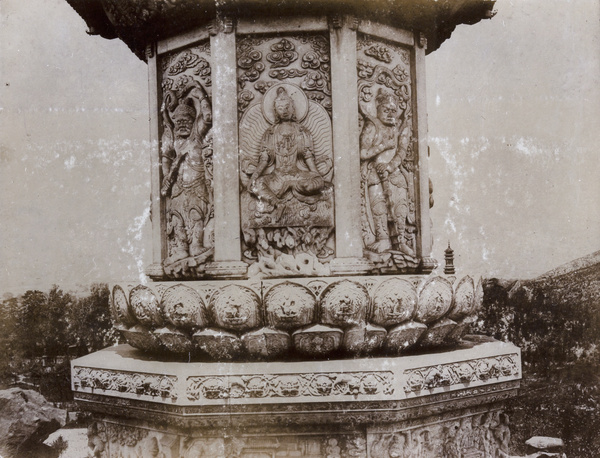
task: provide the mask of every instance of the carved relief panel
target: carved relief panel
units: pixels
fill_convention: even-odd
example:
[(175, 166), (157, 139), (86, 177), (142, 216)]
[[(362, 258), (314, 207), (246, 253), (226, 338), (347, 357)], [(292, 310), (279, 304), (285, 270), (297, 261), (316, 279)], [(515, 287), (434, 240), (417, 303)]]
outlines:
[(416, 161), (413, 134), (413, 105), (411, 49), (364, 34), (359, 34), (357, 42), (357, 58), (361, 177), (361, 224), (365, 256), (383, 270), (404, 272), (416, 268), (419, 263), (417, 256), (417, 230), (415, 169)]
[(509, 456), (508, 452), (510, 439), (509, 422), (507, 415), (497, 410), (492, 410), (474, 413), (466, 411), (467, 415), (459, 416), (454, 413), (454, 419), (450, 419), (447, 415), (429, 417), (429, 424), (425, 426), (415, 425), (411, 428), (383, 433), (374, 433), (369, 436), (369, 452), (368, 456), (386, 458), (390, 457), (425, 458), (434, 456), (452, 458), (467, 457), (480, 458)]
[(326, 33), (277, 36), (238, 36), (237, 57), (241, 200), (241, 227), (243, 238), (243, 260), (251, 264), (249, 275), (275, 276), (292, 275), (325, 275), (329, 273), (326, 265), (333, 255), (333, 167), (331, 109), (331, 88), (329, 42)]
[(161, 105), (161, 127), (160, 154), (162, 173), (160, 194), (164, 200), (166, 237), (166, 254), (163, 260), (163, 267), (167, 276), (179, 278), (192, 278), (200, 276), (204, 269), (203, 265), (213, 257), (213, 229), (212, 140), (211, 71), (209, 42), (205, 41), (195, 46), (161, 56), (159, 62), (159, 94)]

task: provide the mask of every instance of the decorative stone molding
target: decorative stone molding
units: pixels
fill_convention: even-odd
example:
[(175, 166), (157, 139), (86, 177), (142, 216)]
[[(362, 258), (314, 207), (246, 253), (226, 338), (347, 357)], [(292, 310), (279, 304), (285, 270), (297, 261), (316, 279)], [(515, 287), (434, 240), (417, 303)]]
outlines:
[(232, 376), (201, 376), (189, 377), (187, 381), (187, 398), (191, 401), (197, 401), (203, 399), (249, 398), (300, 397), (348, 396), (353, 397), (359, 394), (366, 395), (382, 394), (387, 397), (393, 394), (393, 372), (339, 372), (337, 373), (312, 373), (265, 375), (259, 374), (236, 377)]
[(129, 372), (81, 367), (77, 367), (73, 370), (72, 377), (72, 385), (74, 390), (90, 390), (108, 395), (117, 395), (124, 393), (146, 396), (154, 398), (166, 398), (174, 401), (177, 400), (177, 395), (174, 389), (178, 377), (172, 376), (135, 372)]
[(116, 326), (132, 346), (150, 352), (190, 353), (193, 357), (269, 359), (295, 352), (307, 356), (324, 357), (338, 351), (348, 356), (360, 354), (402, 354), (416, 345), (425, 348), (451, 345), (461, 339), (468, 331), (482, 303), (482, 283), (468, 276), (458, 280), (454, 277), (396, 276), (363, 276), (348, 278), (323, 277), (306, 279), (221, 282), (154, 283), (147, 285), (117, 285), (113, 288), (111, 310)]
[(486, 382), (492, 379), (497, 379), (514, 376), (520, 374), (520, 359), (517, 353), (499, 356), (475, 359), (458, 363), (447, 364), (411, 369), (404, 372), (408, 379), (404, 388), (405, 393), (412, 393), (460, 384), (467, 384), (473, 382)]
[(437, 414), (417, 423), (413, 420), (382, 425), (357, 427), (335, 431), (330, 426), (308, 429), (297, 426), (295, 431), (269, 427), (269, 434), (265, 434), (264, 425), (257, 425), (249, 431), (239, 431), (227, 426), (222, 437), (213, 437), (191, 433), (185, 436), (181, 432), (165, 428), (163, 424), (147, 425), (141, 422), (127, 422), (116, 418), (92, 423), (88, 429), (91, 456), (101, 457), (116, 456), (154, 456), (188, 458), (203, 456), (236, 458), (261, 453), (270, 456), (324, 457), (332, 458), (351, 457), (369, 458), (408, 457), (488, 457), (507, 456), (510, 437), (508, 416), (496, 406), (491, 408), (469, 408), (457, 409), (450, 414)]
[(463, 349), (412, 356), (321, 361), (313, 359), (300, 362), (248, 362), (241, 364), (230, 362), (195, 362), (182, 358), (158, 363), (142, 356), (128, 345), (113, 347), (72, 361), (73, 387), (76, 398), (115, 408), (124, 407), (134, 413), (140, 411), (182, 415), (198, 421), (216, 420), (225, 410), (239, 421), (249, 413), (275, 417), (264, 420), (277, 423), (277, 415), (300, 414), (312, 417), (321, 415), (318, 403), (326, 403), (343, 423), (344, 412), (360, 415), (360, 422), (369, 422), (384, 408), (391, 421), (399, 421), (414, 415), (430, 415), (483, 402), (498, 402), (513, 394), (520, 377), (520, 357), (515, 346), (493, 341), (475, 343), (471, 340), (463, 342)]

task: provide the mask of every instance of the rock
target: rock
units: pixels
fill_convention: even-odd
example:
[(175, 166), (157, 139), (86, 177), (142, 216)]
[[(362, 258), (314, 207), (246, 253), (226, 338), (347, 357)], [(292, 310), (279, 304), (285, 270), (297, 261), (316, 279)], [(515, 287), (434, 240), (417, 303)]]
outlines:
[(549, 437), (543, 436), (535, 436), (524, 442), (529, 446), (541, 451), (551, 451), (555, 452), (559, 451), (564, 447), (564, 443), (562, 439), (558, 438)]
[(53, 406), (40, 394), (34, 391), (17, 388), (0, 391), (0, 453), (4, 454), (6, 450), (19, 454), (25, 450), (29, 450), (40, 445), (50, 434), (65, 424), (66, 420), (66, 412)]

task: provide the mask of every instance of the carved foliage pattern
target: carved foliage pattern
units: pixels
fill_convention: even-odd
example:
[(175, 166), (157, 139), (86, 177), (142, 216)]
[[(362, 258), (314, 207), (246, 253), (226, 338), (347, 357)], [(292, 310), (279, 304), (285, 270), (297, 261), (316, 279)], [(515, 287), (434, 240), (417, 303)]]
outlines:
[(105, 370), (82, 367), (76, 367), (73, 372), (72, 376), (72, 380), (75, 390), (82, 389), (86, 389), (99, 390), (106, 393), (127, 393), (131, 394), (165, 398), (169, 398), (173, 400), (177, 400), (177, 395), (174, 387), (178, 377), (173, 376), (127, 372), (111, 370)]
[(491, 379), (503, 377), (514, 376), (519, 374), (519, 359), (517, 354), (511, 354), (501, 356), (476, 359), (463, 362), (412, 369), (405, 371), (407, 378), (407, 382), (404, 388), (405, 393), (418, 392), (425, 389), (429, 390), (442, 387), (479, 381), (485, 382)]
[(253, 375), (234, 377), (214, 376), (188, 377), (187, 398), (192, 401), (203, 399), (293, 397), (306, 396), (312, 397), (335, 396), (376, 395), (374, 394), (393, 395), (393, 372), (347, 372), (343, 373), (317, 373), (270, 375)]

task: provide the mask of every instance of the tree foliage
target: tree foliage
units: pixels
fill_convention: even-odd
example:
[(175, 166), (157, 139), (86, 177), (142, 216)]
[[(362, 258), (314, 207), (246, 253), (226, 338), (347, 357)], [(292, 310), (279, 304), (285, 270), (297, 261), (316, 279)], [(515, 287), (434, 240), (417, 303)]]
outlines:
[(0, 303), (0, 379), (5, 382), (20, 375), (39, 372), (39, 360), (43, 358), (55, 359), (61, 357), (67, 362), (54, 365), (57, 371), (61, 368), (68, 372), (68, 359), (97, 350), (116, 343), (117, 337), (110, 320), (109, 303), (109, 290), (107, 284), (92, 284), (87, 295), (80, 298), (65, 292), (56, 285), (47, 293), (37, 290), (29, 290), (19, 297), (9, 297)]

